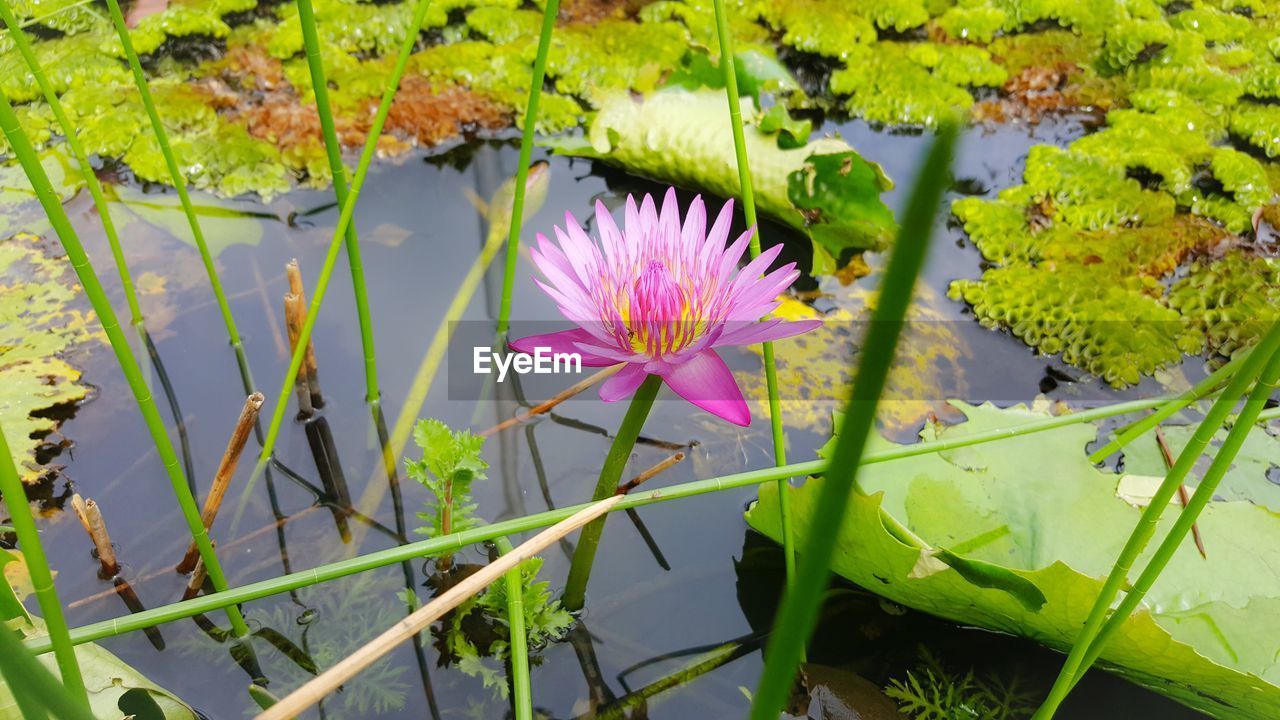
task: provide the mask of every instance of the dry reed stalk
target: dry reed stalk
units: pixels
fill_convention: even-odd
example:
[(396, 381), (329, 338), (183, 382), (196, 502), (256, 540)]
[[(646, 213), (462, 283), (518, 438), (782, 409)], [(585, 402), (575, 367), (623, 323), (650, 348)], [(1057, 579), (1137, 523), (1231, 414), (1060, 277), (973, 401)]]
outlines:
[(619, 371), (625, 365), (621, 363), (616, 365), (604, 368), (554, 396), (550, 399), (539, 404), (482, 432), (481, 436), (487, 437), (501, 431), (524, 422), (530, 418), (548, 412), (563, 402), (575, 396)]
[(686, 452), (677, 452), (625, 482), (619, 485), (616, 491), (616, 495), (625, 495), (640, 485), (657, 475), (672, 467), (685, 459)]
[[(284, 312), (291, 350), (296, 349), (297, 345), (305, 319), (305, 306), (302, 297), (294, 293), (284, 295)], [(300, 371), (296, 378), (295, 387), (298, 397), (299, 413), (303, 418), (308, 418), (315, 414), (312, 400), (313, 394), (309, 388), (307, 372)]]
[[(1172, 469), (1175, 462), (1174, 458), (1168, 445), (1161, 426), (1157, 425), (1155, 429), (1155, 436), (1164, 461), (1166, 472)], [(1203, 559), (1207, 559), (1207, 554), (1200, 531), (1197, 524), (1193, 523), (1191, 530), (1195, 544)], [(1185, 508), (1190, 500), (1185, 484), (1180, 484), (1178, 488), (1178, 494), (1181, 506)]]
[[(183, 601), (189, 600), (197, 596), (201, 590), (204, 584), (207, 575), (204, 564), (202, 559), (198, 555), (189, 580), (182, 597)], [(211, 540), (211, 544), (216, 548), (216, 542)]]
[(322, 700), (334, 690), (402, 643), (412, 638), (446, 613), (503, 576), (507, 572), (561, 539), (612, 509), (624, 497), (615, 495), (595, 503), (550, 527), (465, 579), (423, 607), (401, 620), (375, 639), (302, 686), (259, 715), (257, 720), (281, 720), (294, 717)]
[[(234, 476), (238, 462), (256, 422), (261, 407), (265, 399), (263, 393), (255, 392), (247, 397), (220, 462), (210, 489), (202, 508), (201, 517), (206, 533), (211, 530), (230, 483)], [(178, 572), (184, 574), (190, 572), (195, 568), (198, 557), (198, 551), (193, 541), (188, 547), (185, 555), (176, 568)]]
[[(324, 406), (318, 379), (318, 367), (315, 354), (313, 338), (309, 337), (302, 372), (306, 373), (308, 386), (311, 396), (311, 402), (314, 407), (319, 408)], [(291, 293), (298, 296), (301, 309), (300, 328), (305, 321), (307, 312), (307, 304), (305, 288), (303, 284), (298, 262), (296, 258), (286, 264), (286, 271)]]
[(94, 543), (101, 566), (101, 577), (108, 579), (115, 577), (119, 572), (119, 567), (116, 556), (99, 507), (92, 499), (85, 500), (78, 494), (73, 494), (72, 501), (73, 508)]

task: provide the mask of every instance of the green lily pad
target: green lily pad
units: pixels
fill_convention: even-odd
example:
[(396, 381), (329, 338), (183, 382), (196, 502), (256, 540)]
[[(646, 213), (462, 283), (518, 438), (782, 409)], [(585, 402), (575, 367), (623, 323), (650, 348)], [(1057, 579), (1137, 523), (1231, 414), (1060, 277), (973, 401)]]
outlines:
[[(884, 248), (896, 228), (891, 212), (879, 196), (893, 186), (877, 165), (862, 158), (845, 141), (825, 136), (793, 149), (780, 148), (777, 138), (750, 124), (745, 129), (757, 207), (761, 213), (808, 234), (814, 244), (816, 270), (827, 273), (835, 269), (830, 259), (847, 249)], [(707, 191), (723, 197), (737, 197), (739, 187), (732, 133), (724, 95), (716, 91), (668, 89), (637, 99), (629, 94), (615, 94), (602, 101), (587, 135), (591, 148), (565, 143), (558, 145), (557, 152), (589, 156), (659, 181)], [(743, 117), (754, 117), (754, 104), (743, 99)]]
[[(1126, 476), (1099, 469), (1088, 462), (1084, 447), (1096, 437), (1096, 427), (1084, 424), (978, 446), (864, 467), (838, 538), (832, 570), (890, 600), (958, 622), (1022, 636), (1058, 649), (1067, 649), (1084, 621), (1108, 571), (1140, 515), (1140, 509), (1117, 493)], [(1280, 561), (1280, 521), (1270, 509), (1247, 501), (1213, 501), (1198, 520), (1209, 552), (1206, 561), (1189, 540), (1176, 554), (1138, 612), (1131, 616), (1102, 654), (1102, 667), (1218, 718), (1274, 719), (1280, 712), (1280, 577), (1273, 570)], [(1020, 406), (1008, 409), (952, 403), (969, 418), (958, 425), (925, 428), (924, 439), (954, 438), (1041, 419), (1046, 415)], [(760, 488), (760, 499), (747, 514), (748, 523), (770, 537), (779, 538), (777, 488), (770, 484)], [(789, 490), (797, 540), (803, 545), (822, 478)], [(1173, 513), (1169, 513), (1159, 532), (1168, 532)]]
[(24, 482), (35, 482), (46, 470), (36, 462), (35, 453), (44, 436), (57, 430), (58, 422), (51, 418), (35, 416), (37, 412), (54, 406), (83, 400), (88, 388), (78, 382), (81, 372), (60, 356), (77, 344), (88, 340), (97, 331), (90, 324), (92, 317), (73, 305), (77, 289), (71, 267), (64, 259), (51, 257), (47, 246), (37, 236), (21, 233), (0, 242), (0, 421), (16, 466)]

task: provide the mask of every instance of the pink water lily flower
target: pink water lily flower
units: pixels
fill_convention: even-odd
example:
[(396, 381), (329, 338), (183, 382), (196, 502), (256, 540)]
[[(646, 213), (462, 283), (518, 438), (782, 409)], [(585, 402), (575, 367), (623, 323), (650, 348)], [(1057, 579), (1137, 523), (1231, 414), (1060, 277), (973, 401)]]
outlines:
[(820, 325), (820, 321), (785, 322), (780, 319), (758, 320), (778, 306), (778, 297), (799, 275), (794, 262), (764, 274), (782, 248), (775, 244), (739, 271), (738, 267), (755, 229), (749, 229), (728, 246), (733, 201), (727, 202), (708, 231), (702, 198), (695, 198), (682, 225), (674, 189), (668, 189), (660, 211), (648, 194), (638, 208), (633, 197), (627, 197), (624, 228), (620, 230), (602, 202), (595, 205), (600, 241), (593, 241), (570, 213), (566, 213), (565, 229), (555, 228), (558, 244), (539, 233), (532, 258), (547, 282), (536, 281), (577, 329), (516, 339), (511, 348), (529, 354), (542, 347), (545, 352), (579, 353), (584, 366), (602, 367), (626, 362), (625, 367), (601, 383), (600, 399), (611, 403), (631, 396), (649, 374), (660, 376), (675, 393), (702, 409), (740, 426), (750, 424), (750, 411), (732, 374), (714, 348), (753, 344), (801, 334)]

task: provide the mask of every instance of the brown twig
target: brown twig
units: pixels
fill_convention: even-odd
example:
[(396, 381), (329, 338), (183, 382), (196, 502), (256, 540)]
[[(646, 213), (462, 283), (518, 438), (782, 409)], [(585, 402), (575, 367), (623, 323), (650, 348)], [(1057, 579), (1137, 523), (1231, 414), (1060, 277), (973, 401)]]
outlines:
[[(196, 597), (202, 589), (207, 574), (203, 560), (198, 554), (186, 588), (181, 599), (185, 601)], [(211, 544), (216, 548), (216, 542), (211, 540)]]
[(575, 396), (619, 371), (625, 365), (622, 363), (602, 369), (547, 400), (520, 413), (479, 434), (486, 437), (524, 422), (534, 416), (546, 413), (565, 401)]
[[(304, 302), (300, 296), (294, 293), (284, 295), (284, 308), (285, 320), (288, 332), (291, 350), (296, 350), (298, 342), (305, 319), (305, 313)], [(298, 396), (299, 414), (306, 419), (315, 414), (312, 400), (313, 396), (308, 383), (308, 375), (305, 371), (305, 361), (296, 378), (295, 387)]]
[[(235, 472), (239, 460), (257, 419), (259, 411), (265, 399), (262, 393), (256, 392), (247, 397), (219, 465), (212, 484), (203, 506), (201, 516), (206, 532), (210, 531)], [(178, 572), (184, 574), (190, 572), (196, 567), (198, 551), (193, 541), (188, 547), (185, 555), (176, 568)]]
[[(1155, 436), (1165, 464), (1166, 472), (1172, 468), (1175, 462), (1160, 425), (1156, 425), (1155, 430)], [(1193, 523), (1192, 528), (1193, 539), (1198, 550), (1204, 559), (1207, 559), (1207, 553), (1197, 524)], [(1185, 508), (1190, 500), (1185, 484), (1179, 484), (1178, 493), (1181, 505)]]
[(618, 486), (615, 495), (625, 495), (643, 483), (673, 466), (684, 460), (686, 456), (685, 451), (677, 452)]
[(302, 686), (259, 715), (257, 720), (282, 720), (297, 716), (399, 645), (415, 636), (440, 617), (489, 585), (509, 571), (567, 535), (606, 513), (622, 500), (623, 496), (614, 496), (592, 504), (568, 518), (550, 527), (465, 579), (423, 607), (401, 620), (375, 639)]
[(72, 506), (80, 520), (90, 536), (95, 546), (98, 559), (101, 564), (101, 576), (106, 579), (114, 578), (119, 573), (119, 567), (116, 556), (99, 507), (92, 499), (86, 501), (78, 494), (72, 494)]
[[(311, 402), (314, 407), (321, 408), (324, 404), (318, 380), (318, 367), (315, 354), (313, 340), (309, 337), (302, 371), (306, 374), (308, 387), (311, 395)], [(299, 327), (305, 322), (307, 311), (306, 295), (297, 258), (286, 264), (286, 271), (290, 288), (290, 292), (298, 297), (301, 310), (299, 321)]]

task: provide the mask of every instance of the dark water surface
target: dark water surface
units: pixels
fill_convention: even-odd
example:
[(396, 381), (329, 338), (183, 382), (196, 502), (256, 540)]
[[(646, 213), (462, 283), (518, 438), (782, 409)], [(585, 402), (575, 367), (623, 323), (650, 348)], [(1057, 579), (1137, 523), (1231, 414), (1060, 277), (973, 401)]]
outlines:
[[(755, 490), (741, 489), (642, 509), (637, 514), (670, 570), (664, 570), (636, 524), (620, 514), (608, 523), (582, 627), (572, 638), (544, 649), (532, 675), (535, 705), (553, 718), (571, 718), (586, 712), (588, 697), (609, 701), (677, 669), (698, 651), (765, 630), (782, 580), (780, 551), (748, 530), (741, 515)], [(440, 156), (381, 162), (370, 176), (357, 213), (373, 315), (386, 422), (392, 424), (437, 324), (485, 237), (486, 227), (464, 190), (486, 197), (516, 168), (513, 144), (476, 142)], [(179, 599), (185, 580), (170, 570), (186, 546), (188, 534), (143, 424), (107, 347), (98, 345), (74, 358), (98, 393), (62, 427), (75, 446), (56, 459), (75, 490), (100, 502), (126, 571), (144, 605), (157, 606)], [(156, 341), (182, 407), (201, 494), (208, 486), (244, 396), (239, 372), (194, 250), (159, 228), (134, 223), (125, 238), (135, 274), (151, 271), (167, 279), (166, 292), (147, 302), (152, 318), (165, 324)], [(302, 479), (291, 479), (278, 469), (253, 491), (236, 537), (229, 534), (235, 500), (246, 484), (256, 446), (251, 444), (214, 533), (230, 583), (240, 585), (398, 544), (397, 521), (389, 494), (371, 518), (345, 520), (363, 542), (344, 544), (333, 513), (314, 507), (321, 478), (303, 425), (289, 422), (281, 434), (277, 457)], [(946, 624), (841, 585), (810, 660), (853, 669), (880, 686), (916, 664), (922, 644), (950, 667), (1023, 680), (1033, 693), (1047, 688), (1061, 658), (1028, 642)], [(336, 217), (329, 191), (298, 191), (267, 204), (198, 199), (275, 217), (240, 221), (225, 232), (233, 240), (262, 239), (226, 248), (218, 264), (258, 387), (274, 395), (286, 368), (280, 300), (287, 289), (283, 263), (296, 256), (313, 288)], [(625, 404), (605, 405), (593, 400), (568, 403), (553, 417), (497, 435), (486, 448), (490, 479), (474, 487), (480, 515), (494, 521), (587, 499)], [(270, 628), (326, 666), (382, 631), (403, 614), (404, 567), (392, 566), (345, 581), (252, 602), (244, 608), (254, 628)], [(386, 481), (366, 404), (358, 328), (345, 260), (340, 261), (314, 334), (328, 422), (339, 467), (354, 499)], [(440, 668), (430, 643), (420, 657), (406, 646), (310, 713), (313, 718), (502, 718), (507, 703), (457, 668)], [(166, 649), (158, 651), (141, 632), (103, 641), (103, 645), (213, 718), (239, 718), (252, 711), (246, 671), (190, 619), (160, 627)], [(1093, 381), (1045, 383), (1050, 360), (1036, 356), (1019, 341), (966, 320), (962, 305), (944, 300), (938, 307), (960, 325), (970, 350), (967, 399), (1030, 400), (1044, 387), (1056, 398), (1117, 399), (1158, 390), (1155, 382), (1115, 394)], [(767, 418), (740, 432), (664, 395), (645, 434), (679, 445), (697, 441), (693, 457), (652, 481), (655, 487), (772, 464)], [(49, 514), (43, 534), (73, 626), (122, 615), (127, 608), (97, 575), (85, 534), (68, 513)], [(956, 172), (967, 193), (991, 194), (1018, 181), (1027, 148), (1038, 142), (1068, 140), (1084, 132), (1078, 122), (1062, 120), (1033, 129), (970, 130)], [(649, 702), (646, 718), (743, 718), (763, 662), (758, 649)], [(586, 161), (552, 158), (549, 200), (527, 223), (524, 238), (549, 231), (567, 209), (583, 219), (597, 196), (615, 207), (626, 193), (661, 188)], [(1059, 715), (1064, 718), (1197, 717), (1195, 713), (1112, 677), (1094, 672)], [(919, 136), (883, 134), (854, 121), (839, 128), (856, 148), (883, 166), (899, 185), (888, 198), (900, 208), (925, 143)], [(942, 217), (925, 278), (942, 297), (950, 280), (981, 274), (980, 256)], [(443, 368), (420, 415), (482, 430), (513, 414), (511, 402), (449, 400)], [(266, 632), (253, 642), (271, 690), (282, 696), (309, 676), (274, 646)], [(555, 320), (555, 307), (531, 282), (532, 266), (523, 256), (514, 293), (517, 320)], [(467, 321), (488, 322), (497, 314), (501, 259), (466, 312)], [(426, 492), (403, 477), (403, 518), (412, 539)], [(542, 575), (558, 590), (567, 571), (570, 549), (549, 549)], [(799, 429), (790, 434), (790, 458), (808, 460), (826, 437)], [(790, 255), (807, 265), (807, 241), (766, 225), (765, 244), (787, 239)], [(95, 236), (88, 197), (76, 197), (69, 208), (85, 236)], [(117, 286), (100, 236), (91, 239), (98, 268), (109, 289)], [(632, 469), (650, 466), (671, 451), (650, 445), (638, 447)], [(421, 598), (433, 565), (419, 560), (409, 568)], [(745, 351), (728, 359), (736, 368), (759, 366), (757, 356)], [(460, 561), (481, 563), (484, 554), (473, 548)], [(292, 517), (278, 534), (272, 526), (281, 515)]]

